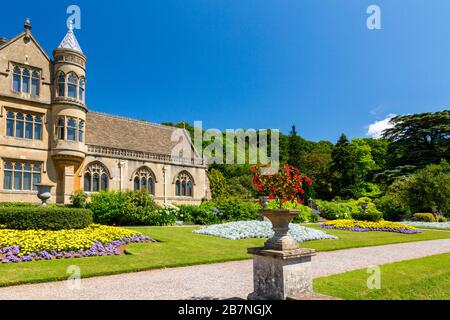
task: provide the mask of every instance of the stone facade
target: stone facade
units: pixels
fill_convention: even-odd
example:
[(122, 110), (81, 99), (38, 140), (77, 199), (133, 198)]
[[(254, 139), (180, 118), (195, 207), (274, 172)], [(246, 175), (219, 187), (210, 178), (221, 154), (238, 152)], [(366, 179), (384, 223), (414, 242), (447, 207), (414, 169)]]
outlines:
[[(34, 183), (54, 184), (52, 202), (68, 203), (70, 195), (79, 190), (83, 190), (89, 194), (102, 190), (131, 190), (144, 189), (154, 195), (155, 200), (161, 203), (196, 204), (209, 197), (209, 187), (206, 162), (197, 154), (186, 131), (141, 121), (87, 111), (85, 100), (87, 59), (81, 50), (71, 28), (59, 47), (53, 51), (53, 59), (48, 56), (31, 33), (31, 23), (27, 21), (21, 34), (10, 40), (0, 38), (0, 202), (38, 202)], [(183, 150), (174, 157), (173, 148)]]

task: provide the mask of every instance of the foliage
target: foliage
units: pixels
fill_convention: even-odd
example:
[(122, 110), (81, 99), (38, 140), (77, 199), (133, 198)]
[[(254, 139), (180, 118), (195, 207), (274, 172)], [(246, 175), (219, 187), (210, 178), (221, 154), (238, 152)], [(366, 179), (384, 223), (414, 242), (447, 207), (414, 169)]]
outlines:
[(388, 190), (387, 195), (396, 199), (398, 204), (406, 208), (410, 208), (412, 212), (421, 212), (440, 211), (448, 215), (450, 214), (450, 166), (446, 161), (442, 161), (440, 165), (430, 165), (418, 171), (414, 174), (405, 178), (396, 180)]
[(413, 218), (415, 221), (428, 222), (437, 222), (435, 216), (431, 213), (415, 213), (413, 216)]
[(86, 227), (93, 222), (92, 211), (85, 209), (69, 208), (53, 206), (45, 207), (28, 207), (0, 207), (0, 224), (5, 228), (21, 230), (51, 230), (74, 229), (81, 229)]
[(217, 208), (222, 215), (222, 221), (231, 221), (254, 220), (259, 218), (261, 206), (256, 202), (252, 202), (244, 201), (237, 197), (226, 197), (203, 203), (200, 207), (207, 208)]
[(354, 220), (365, 221), (370, 221), (377, 222), (383, 219), (383, 214), (380, 212), (370, 212), (362, 213), (364, 212), (360, 212), (358, 213), (352, 213), (351, 215)]
[(330, 165), (330, 170), (332, 173), (333, 194), (344, 199), (350, 199), (358, 196), (359, 185), (360, 183), (358, 172), (360, 165), (358, 162), (357, 153), (354, 147), (349, 142), (346, 136), (342, 134), (332, 153), (332, 161)]
[[(233, 240), (256, 238), (269, 238), (273, 236), (272, 224), (270, 222), (258, 221), (241, 221), (237, 222), (234, 222), (203, 227), (199, 230), (192, 231), (197, 234), (209, 235), (223, 238)], [(329, 235), (323, 231), (304, 227), (299, 225), (291, 224), (290, 226), (289, 235), (297, 241), (301, 242), (314, 240), (331, 239), (337, 239), (337, 237)]]
[[(299, 215), (293, 220), (293, 223), (318, 222), (319, 218), (319, 216), (314, 213), (310, 207), (301, 204), (289, 202), (287, 202), (283, 204), (282, 209), (296, 210), (299, 211)], [(268, 209), (278, 209), (278, 204), (274, 201), (269, 201), (267, 208)]]
[(420, 233), (415, 227), (395, 222), (381, 221), (376, 222), (370, 221), (344, 220), (336, 220), (334, 221), (329, 221), (323, 224), (321, 228), (328, 229), (334, 229), (354, 231), (360, 232), (375, 231), (395, 232), (407, 234)]
[(442, 216), (438, 216), (438, 221), (436, 221), (440, 223), (444, 223), (448, 222), (448, 219), (446, 217)]
[(102, 246), (119, 240), (121, 244), (132, 242), (137, 242), (150, 241), (150, 239), (135, 231), (99, 225), (91, 225), (83, 229), (74, 230), (76, 229), (54, 231), (32, 230), (22, 230), (0, 229), (0, 261), (3, 254), (3, 263), (24, 261), (41, 260), (49, 260), (53, 258), (67, 258), (99, 255), (118, 254), (116, 250), (119, 243), (113, 243), (113, 247), (108, 250)]
[(393, 193), (388, 193), (388, 194), (379, 199), (375, 200), (376, 207), (383, 213), (383, 219), (390, 221), (401, 221), (405, 219), (411, 215), (411, 209), (407, 206), (403, 200), (399, 198), (397, 194)]
[(288, 137), (288, 164), (291, 166), (299, 168), (302, 164), (302, 153), (303, 139), (298, 136), (295, 125), (293, 126), (291, 131)]
[(70, 197), (70, 201), (72, 205), (72, 207), (77, 208), (85, 208), (87, 203), (87, 194), (82, 191), (75, 191)]
[(393, 127), (385, 131), (383, 135), (390, 143), (388, 148), (389, 162), (390, 168), (394, 167), (408, 165), (419, 167), (423, 167), (430, 164), (435, 164), (444, 159), (450, 159), (450, 110), (446, 110), (439, 112), (427, 113), (399, 116), (391, 119)]
[(179, 205), (179, 220), (189, 223), (200, 225), (208, 225), (213, 224), (220, 223), (222, 213), (210, 203), (206, 202), (200, 206), (190, 205)]
[(38, 207), (41, 205), (37, 204), (31, 203), (11, 202), (0, 202), (0, 208), (11, 207)]
[(330, 202), (321, 200), (315, 200), (318, 209), (321, 213), (321, 216), (328, 220), (345, 219), (351, 219), (353, 214), (358, 214), (363, 212), (362, 205), (366, 205), (366, 213), (367, 213), (374, 217), (378, 216), (382, 216), (382, 214), (377, 208), (375, 204), (371, 199), (366, 197), (363, 197), (356, 200), (340, 201), (334, 201)]
[(152, 197), (145, 191), (134, 192), (130, 191), (124, 192), (105, 191), (91, 195), (91, 199), (90, 208), (93, 212), (95, 221), (102, 224), (115, 225), (166, 225), (176, 221), (164, 210), (159, 211), (160, 207), (154, 201)]
[(213, 198), (223, 197), (224, 196), (228, 195), (226, 179), (220, 171), (216, 169), (212, 169), (208, 174), (208, 177), (210, 185), (211, 194)]
[(302, 203), (302, 197), (305, 192), (303, 187), (307, 185), (311, 186), (313, 182), (309, 177), (301, 174), (298, 168), (290, 166), (286, 166), (281, 170), (276, 173), (269, 172), (268, 167), (262, 168), (258, 165), (251, 168), (254, 175), (253, 182), (261, 196), (269, 196), (270, 199), (275, 199), (280, 209), (284, 203), (288, 201)]

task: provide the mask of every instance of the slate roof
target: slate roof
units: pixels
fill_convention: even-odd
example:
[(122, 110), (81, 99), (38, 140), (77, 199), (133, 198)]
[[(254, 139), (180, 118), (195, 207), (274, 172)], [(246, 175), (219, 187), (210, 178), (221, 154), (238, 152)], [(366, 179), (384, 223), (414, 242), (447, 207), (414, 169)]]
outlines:
[[(86, 144), (128, 150), (152, 153), (163, 155), (171, 155), (172, 149), (179, 142), (172, 142), (171, 139), (173, 133), (177, 128), (155, 124), (147, 122), (94, 112), (88, 112), (86, 119)], [(188, 136), (187, 132), (184, 133)]]

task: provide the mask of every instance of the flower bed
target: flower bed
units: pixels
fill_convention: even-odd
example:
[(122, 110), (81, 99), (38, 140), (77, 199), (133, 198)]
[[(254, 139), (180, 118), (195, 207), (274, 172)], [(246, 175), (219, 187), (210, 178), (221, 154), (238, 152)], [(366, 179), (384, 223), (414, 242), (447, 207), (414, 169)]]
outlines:
[[(209, 235), (232, 240), (255, 238), (269, 238), (273, 236), (274, 232), (273, 232), (271, 223), (259, 221), (241, 221), (239, 222), (233, 222), (202, 227), (201, 229), (192, 231), (197, 234)], [(312, 241), (310, 240), (333, 239), (337, 239), (337, 237), (329, 235), (322, 231), (314, 229), (308, 228), (293, 224), (291, 224), (290, 227), (289, 235), (299, 242)]]
[(404, 224), (386, 221), (381, 221), (375, 222), (367, 221), (345, 220), (336, 220), (332, 221), (329, 221), (323, 224), (321, 228), (328, 229), (332, 229), (352, 231), (359, 232), (380, 231), (387, 232), (393, 232), (407, 234), (411, 234), (420, 233), (420, 231), (413, 227)]
[(106, 226), (96, 225), (92, 225), (84, 229), (74, 230), (46, 231), (40, 230), (23, 230), (0, 229), (0, 263), (7, 263), (27, 262), (35, 260), (46, 260), (70, 258), (77, 258), (95, 256), (117, 255), (121, 254), (121, 247), (128, 243), (149, 242), (154, 242), (154, 240), (139, 233), (134, 231)]
[(429, 228), (446, 229), (450, 229), (450, 222), (427, 222), (413, 221), (404, 222), (404, 223), (410, 226), (417, 227)]

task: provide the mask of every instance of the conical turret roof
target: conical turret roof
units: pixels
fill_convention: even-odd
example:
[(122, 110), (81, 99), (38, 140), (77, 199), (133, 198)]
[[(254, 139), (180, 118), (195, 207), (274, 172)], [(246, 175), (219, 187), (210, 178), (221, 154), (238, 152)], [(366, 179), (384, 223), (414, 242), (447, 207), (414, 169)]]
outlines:
[(70, 49), (83, 53), (83, 52), (77, 40), (73, 31), (73, 23), (74, 22), (70, 21), (68, 31), (66, 35), (59, 46), (59, 48), (68, 49)]

